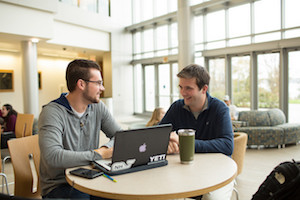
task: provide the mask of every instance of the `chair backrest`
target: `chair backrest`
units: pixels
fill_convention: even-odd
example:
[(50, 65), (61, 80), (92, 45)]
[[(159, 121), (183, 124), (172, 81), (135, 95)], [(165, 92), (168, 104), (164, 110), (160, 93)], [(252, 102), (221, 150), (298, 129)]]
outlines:
[(32, 135), (33, 128), (34, 116), (33, 114), (26, 114), (18, 113), (16, 121), (15, 130), (15, 134), (16, 138), (18, 138)]
[(248, 136), (246, 133), (240, 132), (234, 132), (234, 148), (232, 156), (232, 159), (236, 162), (237, 166), (237, 175), (238, 175), (242, 172), (244, 160), (246, 149), (247, 142), (248, 138)]
[(14, 195), (22, 197), (31, 198), (40, 198), (39, 176), (39, 172), (40, 152), (38, 141), (38, 134), (36, 135), (14, 139), (8, 141), (8, 146), (10, 154), (13, 167), (15, 180)]

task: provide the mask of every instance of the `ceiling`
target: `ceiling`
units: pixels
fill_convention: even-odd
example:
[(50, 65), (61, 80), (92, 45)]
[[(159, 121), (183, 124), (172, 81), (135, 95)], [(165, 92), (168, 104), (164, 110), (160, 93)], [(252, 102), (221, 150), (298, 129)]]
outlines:
[[(74, 47), (62, 45), (53, 44), (47, 43), (47, 40), (41, 38), (37, 44), (37, 51), (38, 55), (45, 56), (67, 58), (81, 58), (90, 59), (94, 58), (98, 61), (102, 61), (102, 56), (103, 58), (104, 51), (95, 50), (91, 49), (87, 49), (78, 47)], [(0, 34), (0, 51), (9, 52), (14, 52), (16, 53), (21, 52), (21, 42), (24, 41), (29, 41), (34, 38), (30, 37), (23, 36), (1, 33)]]

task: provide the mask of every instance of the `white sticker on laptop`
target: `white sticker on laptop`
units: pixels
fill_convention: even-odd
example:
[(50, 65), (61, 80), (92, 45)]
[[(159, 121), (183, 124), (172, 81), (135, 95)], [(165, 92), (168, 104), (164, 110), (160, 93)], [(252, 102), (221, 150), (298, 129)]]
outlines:
[(126, 161), (126, 163), (122, 161), (118, 162), (114, 162), (112, 165), (111, 169), (112, 171), (116, 171), (123, 170), (131, 168), (134, 163), (135, 163), (136, 159), (130, 159)]
[(155, 162), (162, 161), (166, 159), (166, 154), (162, 154), (160, 155), (150, 156), (150, 163)]

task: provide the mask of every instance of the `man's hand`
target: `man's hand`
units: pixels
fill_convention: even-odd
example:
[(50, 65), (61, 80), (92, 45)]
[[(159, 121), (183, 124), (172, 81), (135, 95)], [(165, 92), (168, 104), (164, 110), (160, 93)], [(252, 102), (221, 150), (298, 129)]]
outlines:
[(112, 157), (113, 149), (114, 148), (102, 147), (98, 149), (93, 150), (96, 152), (101, 155), (103, 159), (111, 158)]
[(179, 138), (177, 134), (175, 133), (177, 132), (171, 132), (170, 137), (170, 139), (168, 147), (168, 152), (166, 153), (170, 154), (179, 153)]

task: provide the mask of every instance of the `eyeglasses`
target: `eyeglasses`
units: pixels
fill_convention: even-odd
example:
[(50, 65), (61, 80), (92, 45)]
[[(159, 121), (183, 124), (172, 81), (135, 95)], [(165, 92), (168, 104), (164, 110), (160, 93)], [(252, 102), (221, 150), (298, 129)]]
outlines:
[(99, 86), (103, 86), (103, 81), (102, 80), (96, 81), (86, 80), (82, 79), (83, 81), (88, 82), (95, 83)]

